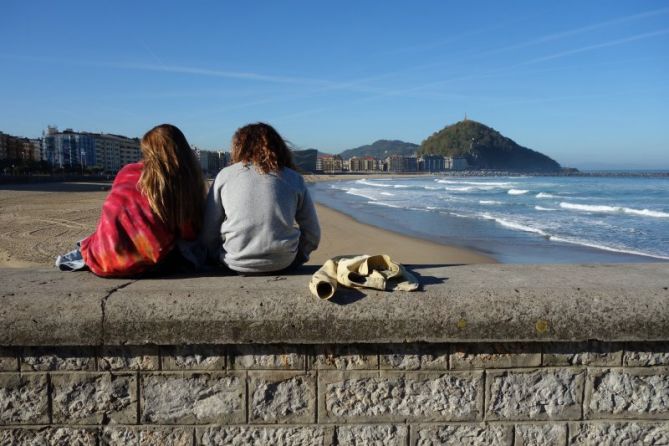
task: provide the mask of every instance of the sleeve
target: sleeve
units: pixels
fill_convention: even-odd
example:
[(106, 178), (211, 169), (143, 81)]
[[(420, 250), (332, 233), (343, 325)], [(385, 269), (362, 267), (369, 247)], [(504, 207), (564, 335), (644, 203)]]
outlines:
[(301, 231), (298, 247), (298, 256), (302, 257), (304, 261), (307, 261), (311, 252), (317, 249), (320, 241), (321, 233), (317, 215), (314, 204), (311, 198), (308, 190), (305, 185), (303, 198), (301, 204), (298, 208), (296, 215), (296, 221)]
[(221, 198), (222, 181), (219, 174), (209, 190), (207, 198), (202, 228), (198, 241), (201, 246), (206, 250), (206, 256), (208, 260), (216, 263), (220, 262), (220, 254), (222, 247), (221, 228), (225, 215)]

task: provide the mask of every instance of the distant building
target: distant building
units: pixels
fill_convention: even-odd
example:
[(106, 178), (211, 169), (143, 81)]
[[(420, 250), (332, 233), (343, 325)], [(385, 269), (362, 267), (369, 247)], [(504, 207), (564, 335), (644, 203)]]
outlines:
[(445, 161), (446, 169), (451, 170), (464, 170), (469, 167), (468, 163), (465, 157), (445, 157)]
[(55, 127), (49, 126), (43, 134), (41, 145), (41, 157), (56, 167), (62, 168), (79, 166), (89, 168), (93, 168), (112, 173), (116, 172), (125, 165), (141, 160), (140, 142), (138, 138), (129, 138), (124, 136), (111, 134), (83, 132), (76, 132), (71, 129), (67, 129), (61, 132)]
[(342, 157), (338, 155), (323, 155), (317, 159), (316, 170), (325, 173), (343, 173), (343, 165), (344, 165)]
[(419, 158), (419, 170), (427, 172), (441, 172), (446, 170), (446, 166), (445, 157), (438, 155), (424, 155)]
[(416, 156), (391, 155), (385, 159), (384, 163), (385, 165), (383, 170), (390, 172), (418, 172), (418, 160)]
[(221, 157), (224, 152), (208, 151), (202, 150), (198, 148), (194, 148), (195, 154), (199, 161), (202, 170), (206, 177), (208, 174), (209, 176), (217, 174), (219, 170), (225, 166), (225, 156)]

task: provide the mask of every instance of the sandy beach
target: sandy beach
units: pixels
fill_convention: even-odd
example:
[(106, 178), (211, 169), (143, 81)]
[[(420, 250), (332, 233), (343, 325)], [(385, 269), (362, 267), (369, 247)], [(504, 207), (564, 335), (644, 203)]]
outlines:
[[(94, 229), (109, 185), (96, 183), (43, 183), (23, 185), (6, 185), (0, 188), (0, 267), (52, 266), (56, 255), (71, 250), (77, 241), (89, 235)], [(346, 215), (317, 204), (317, 210), (322, 229), (322, 239), (320, 248), (312, 254), (310, 264), (320, 264), (328, 258), (338, 255), (367, 253), (372, 254), (387, 253), (398, 261), (407, 264), (459, 264), (494, 263), (493, 259), (474, 251), (432, 243), (428, 241), (405, 236), (360, 223)], [(308, 180), (331, 180), (326, 175)]]

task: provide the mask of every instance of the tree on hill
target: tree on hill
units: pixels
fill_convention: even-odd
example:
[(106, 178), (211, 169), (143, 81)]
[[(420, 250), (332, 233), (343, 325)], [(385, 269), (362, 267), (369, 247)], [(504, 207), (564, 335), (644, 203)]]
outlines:
[(353, 157), (365, 157), (370, 156), (378, 159), (382, 159), (391, 155), (401, 155), (408, 156), (416, 153), (419, 148), (417, 144), (396, 140), (379, 140), (369, 145), (366, 145), (351, 149), (346, 150), (340, 153), (340, 155), (344, 160)]
[(465, 157), (469, 165), (477, 169), (485, 169), (523, 171), (560, 171), (560, 165), (549, 157), (538, 152), (519, 145), (509, 138), (504, 136), (497, 131), (481, 123), (470, 120), (465, 120), (449, 126), (435, 133), (422, 142), (419, 154), (430, 154), (457, 157)]

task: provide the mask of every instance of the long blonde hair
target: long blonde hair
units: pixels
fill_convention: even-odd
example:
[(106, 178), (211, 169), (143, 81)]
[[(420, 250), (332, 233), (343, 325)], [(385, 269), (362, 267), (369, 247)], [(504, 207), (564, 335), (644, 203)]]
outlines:
[(205, 186), (201, 169), (197, 160), (183, 133), (175, 126), (168, 124), (162, 124), (151, 129), (142, 137), (141, 146), (144, 164), (139, 183), (141, 191), (145, 194), (153, 211), (168, 227), (175, 231), (189, 226), (196, 233), (200, 230), (203, 218)]

